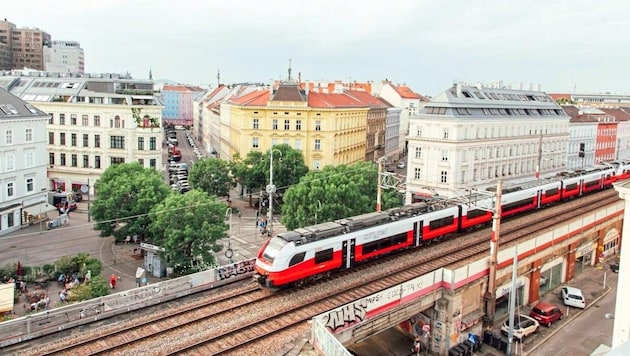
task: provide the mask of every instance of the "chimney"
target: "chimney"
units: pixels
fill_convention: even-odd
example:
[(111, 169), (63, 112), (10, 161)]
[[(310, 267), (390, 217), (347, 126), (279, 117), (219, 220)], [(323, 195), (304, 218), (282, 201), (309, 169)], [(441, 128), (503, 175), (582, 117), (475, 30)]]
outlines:
[(519, 82), (519, 85), (518, 90), (521, 90), (522, 92), (523, 88), (523, 82)]
[(460, 82), (459, 81), (456, 85), (456, 93), (457, 97), (462, 97), (462, 87), (461, 89), (462, 83)]
[(536, 91), (541, 91), (541, 84), (537, 84), (536, 89)]

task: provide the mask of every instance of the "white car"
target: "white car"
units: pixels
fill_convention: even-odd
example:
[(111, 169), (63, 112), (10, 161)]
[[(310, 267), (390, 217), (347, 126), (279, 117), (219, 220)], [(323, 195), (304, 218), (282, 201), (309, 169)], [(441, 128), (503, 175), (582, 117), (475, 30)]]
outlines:
[[(538, 321), (526, 315), (520, 314), (514, 315), (513, 337), (521, 342), (525, 337), (537, 332), (540, 325)], [(509, 329), (509, 319), (502, 324), (501, 331), (506, 335), (508, 335)]]
[(564, 304), (568, 306), (571, 306), (583, 309), (585, 308), (585, 300), (581, 290), (577, 288), (567, 286), (561, 287), (561, 294), (560, 296)]

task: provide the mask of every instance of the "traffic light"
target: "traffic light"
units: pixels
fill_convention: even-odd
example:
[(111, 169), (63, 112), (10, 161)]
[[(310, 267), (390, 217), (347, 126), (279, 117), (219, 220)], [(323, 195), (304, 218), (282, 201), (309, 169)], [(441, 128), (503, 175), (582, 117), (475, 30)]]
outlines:
[(579, 147), (579, 151), (578, 155), (580, 158), (584, 158), (585, 156), (585, 143), (580, 143)]

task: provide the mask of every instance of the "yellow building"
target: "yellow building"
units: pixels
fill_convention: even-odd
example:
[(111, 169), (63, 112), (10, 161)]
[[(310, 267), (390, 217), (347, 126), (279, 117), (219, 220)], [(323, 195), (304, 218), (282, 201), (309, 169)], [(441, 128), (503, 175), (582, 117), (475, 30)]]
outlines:
[(265, 152), (274, 145), (287, 144), (303, 152), (305, 163), (311, 170), (319, 170), (328, 165), (350, 164), (365, 159), (366, 149), (366, 132), (368, 112), (370, 105), (346, 93), (327, 94), (323, 93), (307, 93), (298, 87), (297, 83), (282, 83), (272, 90), (265, 88), (240, 96), (233, 97), (226, 103), (227, 110), (222, 110), (222, 131), (229, 131), (229, 144), (230, 158), (237, 152), (244, 158), (250, 150)]

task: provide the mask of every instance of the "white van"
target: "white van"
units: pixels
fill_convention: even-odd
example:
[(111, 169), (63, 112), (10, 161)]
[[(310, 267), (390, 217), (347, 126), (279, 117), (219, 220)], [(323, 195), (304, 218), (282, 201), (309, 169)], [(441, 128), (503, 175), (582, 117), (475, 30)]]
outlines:
[(561, 298), (566, 306), (571, 306), (584, 309), (585, 307), (585, 300), (581, 290), (573, 287), (566, 286), (561, 288)]

